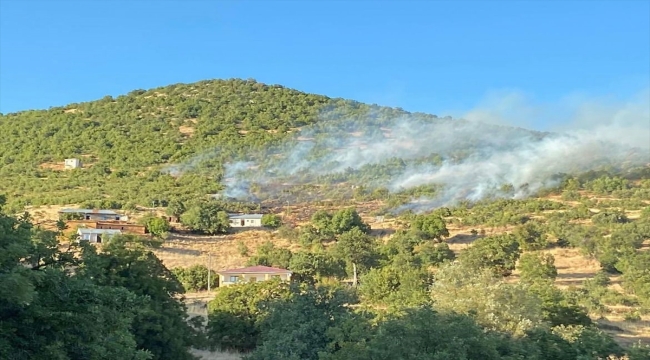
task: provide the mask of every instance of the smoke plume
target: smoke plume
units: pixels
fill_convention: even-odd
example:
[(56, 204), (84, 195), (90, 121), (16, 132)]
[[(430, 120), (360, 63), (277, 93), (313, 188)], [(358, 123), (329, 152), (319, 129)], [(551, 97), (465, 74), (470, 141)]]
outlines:
[[(361, 185), (371, 188), (386, 188), (393, 193), (428, 184), (440, 184), (440, 190), (435, 198), (416, 199), (396, 210), (425, 211), (436, 207), (452, 205), (461, 200), (475, 201), (492, 195), (501, 185), (510, 184), (514, 190), (503, 196), (523, 198), (547, 187), (557, 185), (557, 174), (572, 174), (607, 166), (616, 168), (644, 165), (650, 161), (650, 93), (646, 91), (631, 101), (620, 104), (597, 101), (583, 101), (552, 109), (526, 104), (525, 97), (508, 95), (495, 104), (485, 104), (462, 115), (463, 120), (404, 113), (397, 116), (387, 116), (378, 111), (348, 119), (338, 119), (330, 113), (324, 113), (322, 121), (313, 126), (304, 128), (290, 141), (252, 156), (245, 161), (226, 164), (224, 195), (245, 200), (252, 196), (251, 185), (288, 184), (315, 184), (344, 175), (367, 172), (371, 168), (398, 159), (404, 164), (382, 176), (366, 179)], [(557, 132), (541, 132), (512, 127), (529, 122), (539, 123), (547, 121)]]

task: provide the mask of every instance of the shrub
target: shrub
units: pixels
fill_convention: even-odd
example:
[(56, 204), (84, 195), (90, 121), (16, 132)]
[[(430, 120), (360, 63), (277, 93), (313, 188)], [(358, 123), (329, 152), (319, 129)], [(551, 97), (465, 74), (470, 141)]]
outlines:
[(282, 224), (280, 216), (273, 214), (264, 214), (261, 221), (263, 226), (265, 226), (271, 228), (277, 228), (281, 226)]
[[(172, 269), (172, 272), (183, 286), (186, 291), (196, 291), (207, 290), (208, 286), (208, 268), (204, 265), (195, 265), (188, 268), (183, 268), (179, 267)], [(218, 285), (218, 276), (214, 271), (210, 270), (210, 287), (215, 289)]]

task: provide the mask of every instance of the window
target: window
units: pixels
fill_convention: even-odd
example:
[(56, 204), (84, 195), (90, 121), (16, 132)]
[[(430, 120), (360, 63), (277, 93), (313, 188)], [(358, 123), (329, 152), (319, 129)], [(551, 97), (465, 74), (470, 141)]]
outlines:
[(279, 275), (272, 275), (271, 278), (274, 279), (279, 279), (282, 277)]
[(257, 277), (250, 277), (249, 280), (249, 282), (253, 283), (257, 282)]
[(230, 282), (234, 282), (232, 283), (238, 282), (239, 277), (237, 276), (230, 276)]

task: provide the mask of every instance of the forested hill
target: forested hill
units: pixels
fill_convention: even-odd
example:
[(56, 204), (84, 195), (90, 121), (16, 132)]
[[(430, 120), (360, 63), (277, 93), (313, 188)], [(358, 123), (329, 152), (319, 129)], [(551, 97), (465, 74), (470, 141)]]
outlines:
[[(203, 81), (191, 84), (178, 84), (147, 90), (136, 90), (116, 98), (108, 96), (96, 101), (71, 104), (61, 107), (0, 115), (0, 134), (4, 135), (0, 147), (0, 187), (8, 196), (9, 204), (16, 209), (24, 205), (67, 204), (100, 199), (115, 203), (107, 205), (151, 204), (153, 200), (164, 200), (170, 197), (187, 197), (216, 192), (221, 189), (220, 178), (223, 162), (244, 157), (247, 153), (279, 143), (306, 125), (334, 124), (338, 121), (372, 121), (379, 124), (403, 116), (415, 117), (424, 121), (450, 121), (425, 114), (409, 114), (403, 110), (300, 92), (277, 85), (267, 85), (251, 80), (231, 79)], [(172, 177), (161, 172), (165, 165), (198, 161), (201, 165), (180, 177)], [(85, 169), (61, 172), (64, 158), (81, 158)]]

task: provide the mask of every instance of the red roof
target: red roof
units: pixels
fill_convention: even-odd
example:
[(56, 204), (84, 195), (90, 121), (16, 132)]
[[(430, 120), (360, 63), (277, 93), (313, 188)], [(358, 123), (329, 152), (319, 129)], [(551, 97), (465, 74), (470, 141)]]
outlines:
[(252, 273), (275, 274), (282, 274), (291, 273), (291, 271), (285, 269), (263, 266), (253, 266), (249, 267), (235, 269), (230, 269), (217, 272), (223, 274), (230, 274), (234, 273), (237, 274)]

